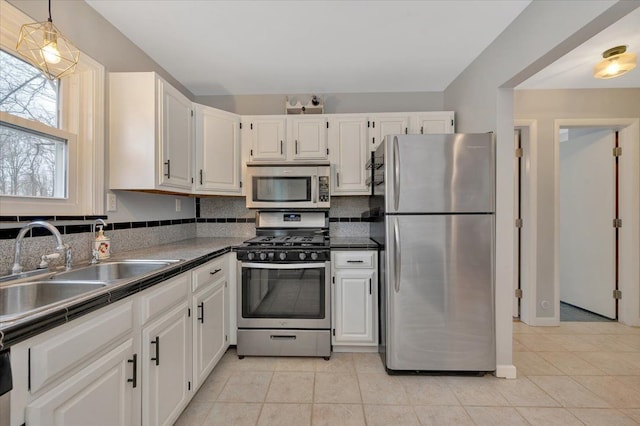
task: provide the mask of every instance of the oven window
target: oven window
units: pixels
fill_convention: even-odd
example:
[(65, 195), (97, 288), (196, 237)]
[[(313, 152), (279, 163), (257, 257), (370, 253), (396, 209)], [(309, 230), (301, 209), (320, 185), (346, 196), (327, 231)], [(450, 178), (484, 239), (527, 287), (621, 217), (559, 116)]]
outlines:
[(242, 317), (247, 318), (325, 319), (325, 267), (323, 263), (321, 268), (280, 269), (242, 268)]
[(276, 202), (307, 202), (311, 201), (311, 176), (285, 177), (273, 177), (253, 176), (253, 201)]

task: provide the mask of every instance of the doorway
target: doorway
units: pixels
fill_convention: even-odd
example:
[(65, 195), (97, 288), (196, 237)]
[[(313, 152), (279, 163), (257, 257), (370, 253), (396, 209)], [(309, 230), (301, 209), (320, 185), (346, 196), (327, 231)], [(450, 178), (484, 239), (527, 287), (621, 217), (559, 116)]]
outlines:
[[(560, 153), (561, 149), (560, 129), (584, 129), (588, 133), (588, 129), (600, 128), (603, 132), (608, 131), (613, 135), (617, 132), (617, 147), (615, 153), (612, 148), (607, 149), (609, 161), (615, 161), (614, 175), (618, 175), (617, 186), (617, 206), (614, 197), (613, 216), (608, 218), (606, 229), (615, 236), (609, 238), (613, 247), (610, 252), (614, 258), (613, 267), (609, 267), (610, 272), (613, 268), (614, 283), (606, 287), (612, 292), (605, 297), (611, 313), (608, 317), (627, 325), (640, 325), (640, 262), (640, 251), (640, 120), (636, 118), (593, 118), (589, 119), (554, 119), (555, 201), (554, 236), (555, 240), (554, 247), (555, 258), (554, 267), (555, 316), (554, 320), (556, 325), (560, 323), (561, 278), (560, 239), (561, 229), (561, 182)], [(602, 201), (610, 206), (611, 199)], [(592, 231), (583, 229), (583, 234)]]
[(618, 305), (616, 297), (618, 288), (618, 230), (617, 226), (619, 197), (618, 190), (618, 172), (616, 151), (619, 135), (615, 129), (595, 127), (560, 127), (559, 132), (560, 225), (558, 230), (560, 243), (559, 257), (560, 313), (560, 321), (590, 320), (597, 321), (604, 318), (614, 320), (618, 319)]

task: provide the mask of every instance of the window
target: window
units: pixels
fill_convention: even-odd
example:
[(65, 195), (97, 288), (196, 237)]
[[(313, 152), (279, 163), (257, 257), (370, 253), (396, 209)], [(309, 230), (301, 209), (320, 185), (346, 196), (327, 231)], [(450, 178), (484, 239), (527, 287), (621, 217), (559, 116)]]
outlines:
[[(61, 198), (67, 198), (68, 139), (62, 139), (47, 133), (41, 133), (31, 128), (14, 125), (0, 121), (0, 195), (11, 196)], [(0, 49), (0, 111), (24, 118), (40, 122), (53, 128), (58, 126), (58, 81), (50, 81), (38, 70), (29, 64), (5, 52)]]
[(34, 67), (17, 57), (14, 51), (21, 24), (34, 21), (5, 0), (0, 2), (0, 216), (43, 215), (80, 215), (103, 214), (104, 207), (104, 67), (86, 55), (82, 54), (75, 74), (64, 78), (61, 83), (48, 80)]

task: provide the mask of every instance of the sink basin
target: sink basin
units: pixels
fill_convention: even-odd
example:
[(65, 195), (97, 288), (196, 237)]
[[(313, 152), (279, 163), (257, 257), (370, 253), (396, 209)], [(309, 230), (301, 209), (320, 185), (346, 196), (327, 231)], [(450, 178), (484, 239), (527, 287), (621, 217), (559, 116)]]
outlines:
[(119, 261), (95, 264), (75, 270), (57, 273), (53, 279), (91, 281), (104, 281), (109, 282), (137, 277), (153, 271), (161, 269), (177, 261), (170, 261), (164, 260), (160, 261), (142, 260), (129, 260), (125, 261)]
[(38, 281), (26, 282), (0, 287), (0, 321), (19, 318), (27, 315), (39, 309), (101, 288), (107, 285), (105, 282), (89, 282), (71, 281), (44, 280)]

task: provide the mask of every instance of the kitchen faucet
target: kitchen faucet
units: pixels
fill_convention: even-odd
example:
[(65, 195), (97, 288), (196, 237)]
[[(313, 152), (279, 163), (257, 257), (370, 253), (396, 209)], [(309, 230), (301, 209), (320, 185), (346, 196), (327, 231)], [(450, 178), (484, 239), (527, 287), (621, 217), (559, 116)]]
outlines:
[(20, 262), (20, 258), (22, 241), (27, 232), (36, 227), (42, 227), (50, 231), (56, 240), (56, 250), (64, 250), (65, 254), (65, 269), (68, 270), (71, 268), (72, 258), (71, 250), (69, 245), (63, 243), (61, 235), (56, 227), (45, 221), (34, 221), (24, 226), (19, 232), (16, 238), (15, 245), (14, 263), (12, 269), (12, 274), (19, 274), (24, 270)]

